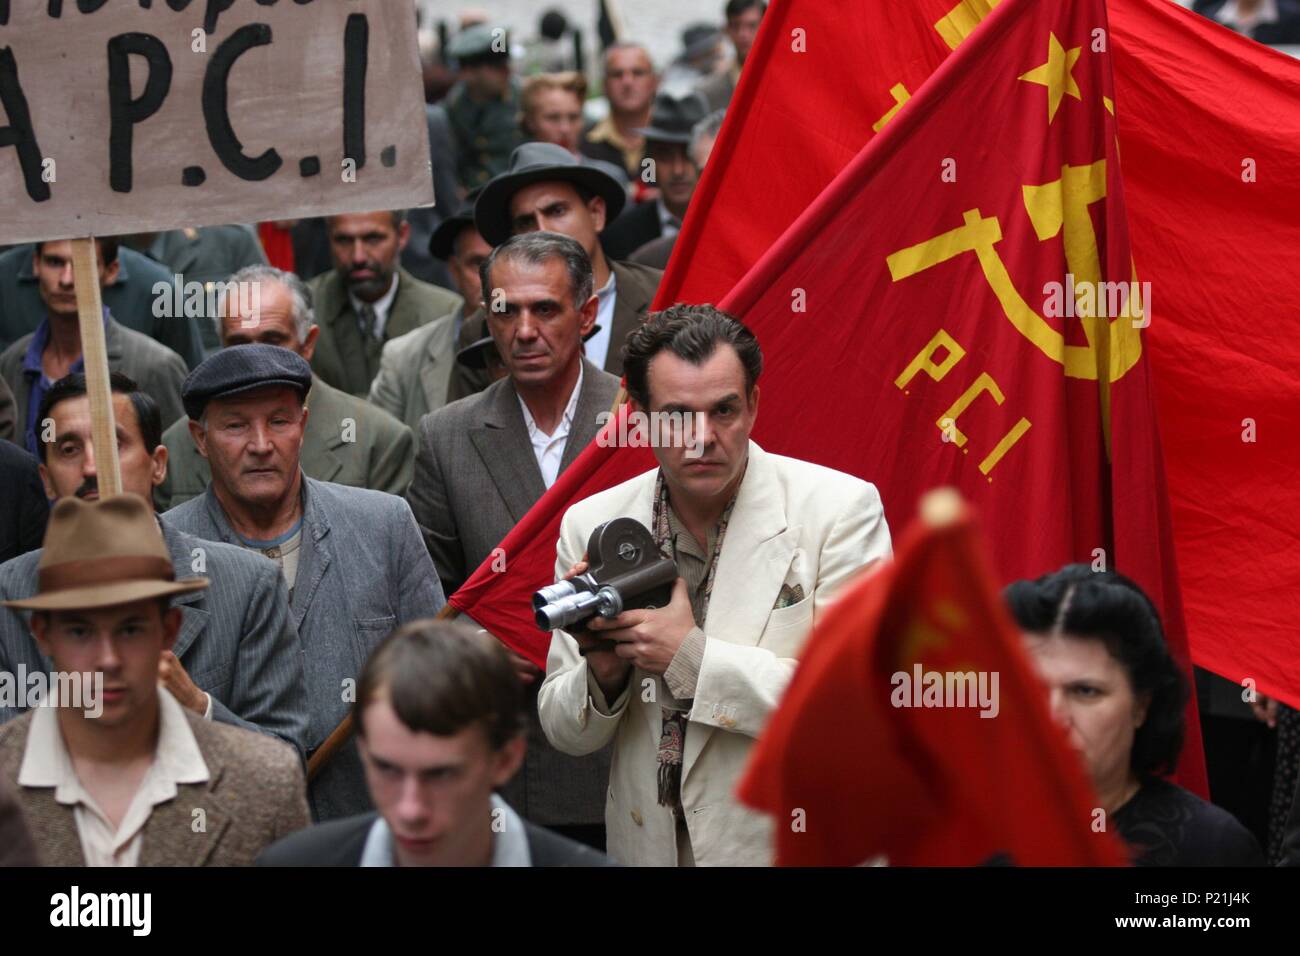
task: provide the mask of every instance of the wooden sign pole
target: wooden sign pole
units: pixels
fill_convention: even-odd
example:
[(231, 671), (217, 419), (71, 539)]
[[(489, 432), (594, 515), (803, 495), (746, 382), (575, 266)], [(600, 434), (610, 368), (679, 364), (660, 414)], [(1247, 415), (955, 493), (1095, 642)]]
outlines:
[(101, 499), (123, 492), (116, 436), (116, 426), (110, 386), (96, 244), (93, 238), (71, 240), (74, 279), (76, 291), (83, 362), (92, 419), (92, 430), (99, 495)]

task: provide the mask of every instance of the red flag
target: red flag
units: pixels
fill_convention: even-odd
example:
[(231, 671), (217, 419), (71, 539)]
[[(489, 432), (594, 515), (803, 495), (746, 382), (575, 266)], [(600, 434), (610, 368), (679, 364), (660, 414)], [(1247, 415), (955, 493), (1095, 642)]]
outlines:
[(1164, 0), (1110, 0), (1125, 186), (1138, 269), (1152, 284), (1156, 309), (1148, 337), (1165, 448), (1175, 541), (1193, 656), (1199, 664), (1236, 682), (1250, 677), (1259, 690), (1300, 708), (1300, 656), (1297, 652), (1291, 598), (1300, 588), (1300, 561), (1293, 543), (1300, 523), (1300, 386), (1300, 343), (1296, 339), (1295, 253), (1300, 240), (1300, 63)]
[[(1138, 462), (1131, 449), (1154, 446), (1140, 336), (1130, 322), (1042, 318), (1041, 290), (1073, 269), (1080, 281), (1128, 281), (1132, 271), (1114, 148), (1107, 55), (1086, 48), (1094, 24), (1106, 22), (1100, 2), (1058, 4), (1013, 2), (1044, 35), (1022, 48), (1004, 38), (1010, 17), (995, 13), (1002, 31), (984, 44), (1001, 51), (999, 64), (960, 69), (948, 59), (926, 88), (841, 175), (723, 301), (756, 331), (769, 358), (757, 439), (771, 448), (876, 480), (890, 510), (910, 511), (923, 489), (950, 482), (962, 486), (989, 517), (1004, 577), (1035, 575), (1102, 547), (1114, 562), (1105, 433), (1110, 405), (1118, 410), (1113, 438), (1136, 469), (1125, 480), (1158, 485), (1157, 457)], [(540, 642), (512, 625), (532, 617), (503, 582), (549, 579), (554, 526), (566, 504), (651, 465), (649, 455), (600, 447), (586, 451), (505, 543), (506, 575), (484, 565), (453, 602), (521, 649)], [(977, 248), (996, 229), (1004, 235), (987, 259), (1001, 262), (1008, 280), (993, 282)], [(537, 532), (546, 540), (544, 557), (528, 552)], [(845, 411), (870, 409), (869, 428)], [(1098, 389), (1098, 368), (1115, 386)], [(1068, 29), (1078, 35), (1063, 46), (1059, 34)]]
[(913, 523), (899, 541), (894, 562), (867, 573), (840, 598), (813, 632), (791, 684), (755, 748), (738, 791), (741, 800), (775, 817), (778, 865), (856, 865), (883, 854), (891, 865), (977, 865), (997, 857), (1020, 866), (1123, 865), (1125, 858), (1120, 844), (1096, 825), (1096, 797), (1075, 752), (1047, 710), (1045, 691), (1020, 645), (1022, 640), (1004, 608), (982, 541), (952, 492), (935, 492), (922, 502), (923, 521)]

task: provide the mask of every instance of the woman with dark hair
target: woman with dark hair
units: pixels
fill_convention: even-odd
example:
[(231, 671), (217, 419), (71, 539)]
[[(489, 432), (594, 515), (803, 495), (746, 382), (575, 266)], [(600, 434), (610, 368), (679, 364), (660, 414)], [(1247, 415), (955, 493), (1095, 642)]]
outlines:
[(1079, 563), (1040, 578), (1015, 582), (1006, 589), (1005, 598), (1023, 633), (1030, 658), (1049, 689), (1052, 716), (1067, 729), (1071, 742), (1083, 758), (1109, 829), (1117, 832), (1131, 850), (1136, 866), (1263, 865), (1263, 857), (1255, 838), (1231, 814), (1160, 777), (1172, 771), (1182, 748), (1187, 684), (1168, 652), (1157, 610), (1138, 586), (1121, 574), (1095, 571)]

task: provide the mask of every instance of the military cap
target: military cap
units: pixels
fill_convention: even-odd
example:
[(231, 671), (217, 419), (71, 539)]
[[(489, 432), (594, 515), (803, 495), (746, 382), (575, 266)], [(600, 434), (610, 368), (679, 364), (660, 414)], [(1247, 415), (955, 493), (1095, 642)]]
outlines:
[(504, 28), (492, 26), (488, 24), (476, 24), (460, 31), (448, 42), (447, 55), (461, 64), (476, 61), (498, 59), (505, 60), (509, 58), (509, 47), (508, 36)]
[(182, 401), (189, 419), (199, 421), (209, 401), (264, 388), (277, 387), (295, 388), (304, 400), (311, 387), (312, 373), (309, 364), (295, 352), (278, 346), (256, 343), (228, 347), (216, 352), (191, 371), (182, 384)]

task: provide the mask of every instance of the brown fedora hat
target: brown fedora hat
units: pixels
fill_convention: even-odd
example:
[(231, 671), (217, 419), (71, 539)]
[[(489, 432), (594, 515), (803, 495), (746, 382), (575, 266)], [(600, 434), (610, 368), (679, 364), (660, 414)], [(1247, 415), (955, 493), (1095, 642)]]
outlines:
[(155, 516), (142, 497), (126, 493), (91, 503), (72, 496), (59, 499), (52, 511), (38, 568), (38, 594), (28, 599), (3, 601), (4, 606), (35, 611), (62, 610), (86, 610), (120, 605), (209, 587), (206, 577), (176, 582), (174, 568)]

